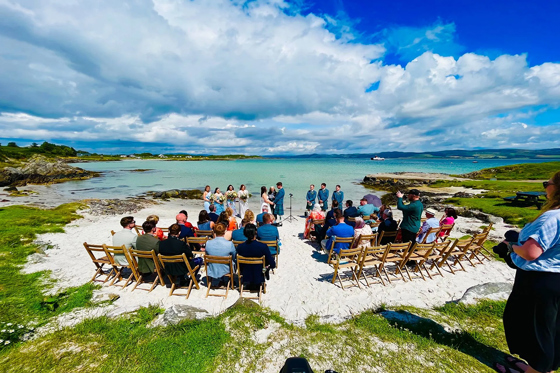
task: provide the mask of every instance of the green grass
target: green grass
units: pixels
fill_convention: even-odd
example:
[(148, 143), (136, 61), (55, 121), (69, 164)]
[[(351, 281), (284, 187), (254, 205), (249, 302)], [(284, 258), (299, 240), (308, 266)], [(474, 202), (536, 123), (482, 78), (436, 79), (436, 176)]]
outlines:
[(516, 191), (544, 191), (542, 184), (540, 183), (509, 181), (474, 180), (464, 181), (445, 181), (437, 181), (431, 184), (430, 187), (437, 188), (455, 186), (461, 186), (467, 188), (488, 190), (494, 192), (493, 194), (503, 196), (515, 195)]
[(500, 180), (547, 180), (556, 172), (560, 171), (560, 162), (556, 161), (556, 162), (535, 163), (523, 164), (518, 164), (485, 169), (464, 175), (465, 177), (480, 179), (490, 179), (494, 178)]
[(53, 209), (42, 209), (18, 206), (0, 208), (0, 322), (27, 323), (31, 321), (38, 324), (44, 323), (51, 317), (78, 307), (86, 305), (90, 301), (94, 287), (90, 284), (68, 289), (55, 295), (45, 296), (44, 292), (49, 289), (52, 285), (47, 273), (42, 272), (29, 274), (22, 273), (21, 268), (29, 254), (37, 253), (37, 246), (32, 243), (38, 233), (63, 232), (63, 226), (80, 217), (75, 213), (80, 204), (66, 204)]
[(541, 212), (535, 206), (521, 207), (513, 206), (508, 202), (504, 201), (501, 197), (496, 198), (452, 198), (445, 200), (445, 202), (458, 206), (481, 211), (492, 215), (502, 217), (506, 223), (523, 226), (534, 219)]

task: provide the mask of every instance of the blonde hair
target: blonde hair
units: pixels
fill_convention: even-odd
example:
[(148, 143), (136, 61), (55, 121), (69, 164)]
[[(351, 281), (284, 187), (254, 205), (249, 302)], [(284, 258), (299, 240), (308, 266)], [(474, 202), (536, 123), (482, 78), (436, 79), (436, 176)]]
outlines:
[(225, 210), (228, 216), (228, 217), (232, 217), (234, 213), (233, 209), (231, 207), (227, 207), (226, 210)]
[(255, 217), (254, 213), (250, 210), (246, 210), (245, 212), (244, 219), (250, 221), (248, 222), (252, 222), (255, 221)]
[(159, 217), (156, 215), (149, 215), (146, 219), (146, 221), (150, 222), (154, 222), (152, 223), (157, 224), (159, 221)]
[(546, 204), (542, 207), (541, 212), (538, 216), (537, 218), (541, 216), (544, 213), (550, 210), (557, 209), (560, 207), (560, 171), (557, 171), (551, 178), (552, 183), (555, 187), (555, 191), (551, 198), (547, 200)]

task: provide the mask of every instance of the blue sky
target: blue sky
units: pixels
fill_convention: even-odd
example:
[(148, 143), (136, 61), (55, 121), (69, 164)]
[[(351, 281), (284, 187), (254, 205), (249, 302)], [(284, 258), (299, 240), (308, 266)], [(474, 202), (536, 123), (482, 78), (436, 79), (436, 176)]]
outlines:
[(15, 141), (22, 145), (46, 140), (86, 150), (111, 153), (162, 152), (277, 154), (376, 152), (380, 149), (400, 151), (495, 148), (560, 148), (560, 25), (555, 18), (560, 12), (559, 1), (512, 2), (508, 1), (355, 1), (335, 0), (313, 1), (259, 0), (157, 0), (66, 2), (40, 0), (0, 0), (0, 142)]

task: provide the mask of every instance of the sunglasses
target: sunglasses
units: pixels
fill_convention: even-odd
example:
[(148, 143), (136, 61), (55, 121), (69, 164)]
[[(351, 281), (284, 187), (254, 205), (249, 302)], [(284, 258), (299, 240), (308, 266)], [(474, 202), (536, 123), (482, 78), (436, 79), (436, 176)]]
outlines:
[(546, 188), (550, 185), (552, 185), (554, 184), (548, 181), (544, 181), (546, 182), (543, 182), (543, 187)]

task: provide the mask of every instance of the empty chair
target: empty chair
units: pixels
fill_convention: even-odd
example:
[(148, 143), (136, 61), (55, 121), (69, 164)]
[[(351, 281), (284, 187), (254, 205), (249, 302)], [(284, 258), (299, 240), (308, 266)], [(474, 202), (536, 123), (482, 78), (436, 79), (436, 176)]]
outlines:
[(350, 269), (352, 276), (352, 280), (355, 280), (358, 287), (360, 287), (359, 283), (358, 272), (362, 251), (362, 247), (357, 247), (359, 248), (341, 249), (339, 253), (335, 253), (334, 268), (334, 272), (332, 280), (333, 285), (338, 277), (342, 290), (344, 288), (341, 275), (341, 270), (348, 268)]
[(397, 243), (399, 244), (392, 243), (388, 244), (387, 252), (385, 253), (383, 258), (382, 269), (387, 276), (387, 279), (390, 283), (391, 281), (386, 270), (387, 264), (394, 264), (395, 268), (395, 277), (399, 272), (404, 282), (406, 280), (402, 271), (401, 270), (401, 266), (404, 261), (405, 264), (405, 259), (412, 243), (408, 242), (406, 243)]
[[(129, 283), (138, 278), (135, 267), (131, 262), (128, 250), (125, 245), (119, 246), (110, 246), (103, 244), (104, 250), (113, 268), (115, 275), (109, 284), (112, 285), (120, 281), (123, 277), (123, 273), (122, 273), (124, 269), (128, 269), (132, 272), (127, 278), (125, 282), (121, 288), (125, 288)], [(117, 255), (121, 255), (126, 258), (127, 264), (118, 261), (115, 257)]]
[(381, 270), (385, 269), (382, 266), (384, 257), (388, 249), (388, 244), (383, 246), (378, 246), (366, 247), (362, 252), (360, 263), (358, 270), (358, 282), (362, 275), (368, 287), (369, 285), (366, 270), (369, 267), (373, 267), (374, 271), (372, 278), (378, 277), (383, 285), (385, 286), (385, 283), (381, 275)]
[(332, 263), (333, 253), (335, 253), (334, 249), (336, 244), (344, 244), (344, 246), (349, 248), (353, 246), (354, 241), (355, 237), (335, 237), (335, 238), (331, 243), (330, 247), (325, 249), (328, 249), (328, 252), (327, 263), (330, 264)]
[(410, 280), (412, 280), (410, 273), (406, 265), (409, 261), (413, 261), (416, 265), (412, 272), (417, 272), (421, 276), (424, 281), (426, 280), (422, 272), (423, 268), (431, 279), (431, 275), (425, 267), (425, 262), (431, 254), (436, 243), (424, 244), (415, 243), (411, 248), (408, 253), (404, 261), (401, 262), (400, 269), (404, 268), (406, 271)]
[(196, 230), (195, 232), (195, 236), (198, 237), (208, 237), (208, 239), (210, 239), (214, 238), (214, 232), (211, 230)]

